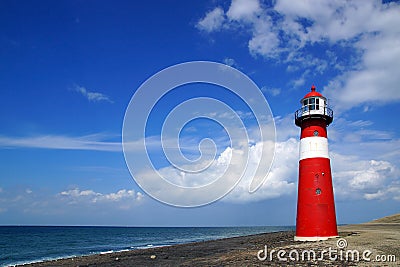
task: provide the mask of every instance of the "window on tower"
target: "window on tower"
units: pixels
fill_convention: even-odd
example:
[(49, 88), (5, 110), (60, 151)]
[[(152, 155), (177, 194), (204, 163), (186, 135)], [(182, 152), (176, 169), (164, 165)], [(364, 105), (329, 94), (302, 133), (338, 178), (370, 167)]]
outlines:
[(315, 98), (310, 98), (309, 101), (309, 110), (315, 110)]
[(311, 98), (304, 99), (302, 103), (303, 105), (302, 110), (303, 108), (303, 112), (315, 111), (324, 110), (325, 110), (326, 106), (326, 100), (318, 98), (319, 97), (309, 97)]
[(307, 112), (308, 110), (308, 99), (305, 99), (303, 102), (303, 112)]
[(322, 192), (323, 191), (319, 188), (317, 188), (316, 191), (316, 195), (320, 195)]
[(304, 112), (317, 111), (326, 111), (326, 100), (318, 97), (309, 97), (311, 98), (304, 99), (302, 102), (302, 108), (304, 114)]

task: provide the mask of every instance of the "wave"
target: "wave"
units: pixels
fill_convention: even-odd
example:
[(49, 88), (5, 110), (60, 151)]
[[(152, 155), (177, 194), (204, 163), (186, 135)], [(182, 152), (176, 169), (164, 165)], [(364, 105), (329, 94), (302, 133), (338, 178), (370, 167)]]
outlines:
[(68, 259), (75, 258), (81, 256), (85, 256), (83, 255), (67, 255), (69, 256), (64, 256), (48, 257), (44, 257), (39, 259), (33, 260), (22, 261), (18, 261), (7, 263), (3, 265), (0, 265), (0, 267), (9, 267), (14, 266), (25, 265), (30, 264), (43, 262), (50, 261), (55, 261), (64, 259)]

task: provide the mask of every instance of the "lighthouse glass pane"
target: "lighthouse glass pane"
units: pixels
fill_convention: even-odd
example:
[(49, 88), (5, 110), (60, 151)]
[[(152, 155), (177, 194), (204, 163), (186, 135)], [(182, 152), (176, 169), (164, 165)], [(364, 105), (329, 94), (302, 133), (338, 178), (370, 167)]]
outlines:
[(319, 110), (319, 100), (317, 97), (316, 102), (316, 110)]
[(315, 110), (315, 98), (310, 98), (309, 101), (309, 109), (311, 110)]
[(307, 112), (308, 110), (308, 99), (305, 99), (303, 102), (303, 112)]

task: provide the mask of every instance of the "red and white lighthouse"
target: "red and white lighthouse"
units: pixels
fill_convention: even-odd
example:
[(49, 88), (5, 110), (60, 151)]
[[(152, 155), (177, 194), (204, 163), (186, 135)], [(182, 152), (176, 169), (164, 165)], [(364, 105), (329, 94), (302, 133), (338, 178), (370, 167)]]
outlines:
[(329, 238), (338, 236), (336, 220), (330, 161), (328, 153), (327, 127), (333, 120), (333, 111), (327, 107), (327, 102), (326, 98), (315, 90), (315, 86), (313, 85), (310, 92), (301, 100), (302, 108), (296, 111), (295, 116), (295, 124), (301, 128), (299, 170), (298, 193), (296, 228), (296, 234), (294, 240), (301, 241), (312, 241), (325, 240)]

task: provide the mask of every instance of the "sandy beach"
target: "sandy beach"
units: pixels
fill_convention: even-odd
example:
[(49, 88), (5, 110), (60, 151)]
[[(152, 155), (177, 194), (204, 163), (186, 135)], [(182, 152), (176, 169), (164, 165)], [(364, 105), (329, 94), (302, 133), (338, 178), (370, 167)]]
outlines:
[(219, 240), (193, 243), (171, 246), (98, 255), (86, 256), (32, 264), (29, 266), (398, 266), (400, 261), (400, 214), (398, 214), (363, 224), (339, 226), (339, 238), (316, 242), (293, 242), (294, 232), (281, 232), (223, 239)]

